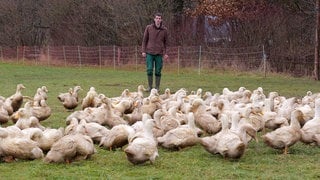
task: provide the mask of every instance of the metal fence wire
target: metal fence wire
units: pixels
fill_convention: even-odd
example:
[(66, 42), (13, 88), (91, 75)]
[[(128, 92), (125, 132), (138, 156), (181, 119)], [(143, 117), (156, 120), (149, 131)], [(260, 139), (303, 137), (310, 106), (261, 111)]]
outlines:
[[(200, 46), (176, 46), (168, 48), (169, 60), (165, 61), (166, 68), (176, 69), (178, 73), (185, 68), (191, 68), (196, 70), (199, 74), (205, 70), (222, 69), (233, 69), (243, 71), (256, 71), (286, 73), (296, 76), (312, 76), (314, 67), (313, 56), (309, 54), (302, 57), (283, 57), (269, 51), (267, 55), (263, 45), (258, 46), (231, 48), (227, 48)], [(4, 47), (0, 47), (0, 55), (1, 61), (7, 61), (26, 62), (51, 66), (88, 66), (111, 67), (115, 69), (119, 69), (128, 65), (138, 67), (145, 64), (145, 60), (141, 55), (141, 50), (140, 46), (96, 46), (92, 47), (76, 46), (50, 46), (44, 47), (32, 46)]]

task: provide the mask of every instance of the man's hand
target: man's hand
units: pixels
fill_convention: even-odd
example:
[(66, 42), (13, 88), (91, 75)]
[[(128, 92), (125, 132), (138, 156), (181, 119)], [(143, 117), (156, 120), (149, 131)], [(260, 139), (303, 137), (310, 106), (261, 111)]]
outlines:
[(145, 59), (146, 56), (146, 53), (142, 53), (142, 55)]
[(169, 57), (166, 53), (164, 56), (164, 60), (168, 60)]

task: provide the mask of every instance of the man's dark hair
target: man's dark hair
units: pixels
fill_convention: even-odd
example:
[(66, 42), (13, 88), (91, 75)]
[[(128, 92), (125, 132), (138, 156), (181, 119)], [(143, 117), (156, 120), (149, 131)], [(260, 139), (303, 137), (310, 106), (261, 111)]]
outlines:
[(158, 12), (154, 14), (154, 17), (158, 16), (162, 17), (162, 14)]

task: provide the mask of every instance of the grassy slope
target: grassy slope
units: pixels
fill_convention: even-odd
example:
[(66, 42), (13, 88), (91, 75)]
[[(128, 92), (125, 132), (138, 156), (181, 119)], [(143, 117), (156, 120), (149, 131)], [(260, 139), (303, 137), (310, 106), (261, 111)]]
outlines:
[[(320, 162), (319, 158), (320, 148), (309, 146), (299, 143), (290, 148), (291, 154), (284, 156), (279, 151), (268, 148), (261, 142), (251, 142), (244, 156), (238, 161), (223, 160), (220, 156), (207, 153), (200, 145), (177, 152), (172, 152), (159, 148), (160, 157), (156, 161), (154, 165), (146, 164), (138, 166), (131, 165), (126, 159), (125, 155), (120, 149), (112, 152), (97, 147), (98, 152), (89, 160), (77, 162), (70, 164), (45, 164), (41, 160), (27, 161), (21, 161), (13, 163), (0, 163), (1, 178), (9, 178), (28, 179), (32, 178), (41, 179), (45, 178), (57, 179), (95, 178), (99, 179), (114, 178), (165, 179), (180, 179), (184, 178), (191, 179), (233, 179), (238, 178), (285, 179), (320, 178), (320, 173), (318, 169)], [(65, 119), (71, 112), (66, 112), (56, 98), (60, 92), (64, 92), (76, 85), (80, 85), (84, 90), (80, 92), (80, 97), (84, 97), (89, 87), (94, 86), (99, 93), (103, 93), (110, 97), (119, 96), (125, 88), (135, 92), (138, 84), (146, 84), (146, 78), (144, 70), (138, 71), (116, 71), (112, 69), (83, 68), (71, 68), (32, 66), (25, 66), (0, 63), (0, 95), (7, 97), (15, 92), (16, 84), (23, 83), (26, 87), (22, 94), (29, 96), (33, 96), (37, 88), (46, 85), (49, 91), (48, 104), (52, 107), (53, 115), (47, 120), (41, 123), (45, 126), (57, 128), (65, 125)], [(308, 90), (319, 92), (320, 83), (312, 80), (275, 75), (269, 75), (266, 79), (262, 75), (234, 72), (217, 72), (213, 74), (204, 74), (198, 75), (196, 71), (191, 70), (179, 73), (163, 71), (162, 89), (169, 87), (173, 92), (183, 87), (190, 91), (199, 88), (208, 91), (221, 93), (223, 87), (227, 87), (231, 90), (237, 90), (241, 85), (251, 90), (255, 89), (259, 86), (263, 87), (266, 94), (271, 91), (277, 91), (281, 95), (288, 97), (303, 97)]]

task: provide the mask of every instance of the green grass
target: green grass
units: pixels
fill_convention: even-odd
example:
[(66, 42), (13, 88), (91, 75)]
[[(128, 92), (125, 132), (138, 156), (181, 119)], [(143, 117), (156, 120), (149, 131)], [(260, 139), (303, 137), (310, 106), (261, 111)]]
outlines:
[[(251, 142), (243, 157), (236, 161), (225, 160), (218, 155), (209, 154), (199, 145), (176, 152), (159, 148), (159, 157), (153, 165), (147, 163), (142, 165), (134, 166), (128, 162), (124, 153), (120, 148), (115, 151), (108, 151), (97, 147), (98, 152), (89, 160), (79, 161), (68, 164), (45, 164), (42, 160), (26, 161), (21, 160), (11, 163), (0, 162), (1, 179), (132, 179), (320, 179), (319, 167), (320, 163), (319, 155), (320, 151), (319, 147), (310, 146), (299, 143), (290, 148), (290, 154), (284, 156), (278, 151), (267, 147), (261, 140), (257, 143)], [(16, 64), (0, 63), (0, 95), (7, 97), (14, 93), (17, 84), (21, 83), (25, 85), (24, 95), (32, 97), (38, 87), (45, 85), (48, 89), (48, 103), (54, 112), (48, 120), (41, 122), (44, 126), (56, 128), (61, 126), (65, 127), (65, 118), (71, 113), (65, 111), (56, 98), (60, 92), (66, 92), (71, 86), (80, 85), (84, 90), (80, 92), (80, 97), (84, 97), (90, 87), (94, 86), (99, 93), (103, 93), (109, 97), (119, 96), (123, 90), (127, 88), (132, 91), (136, 91), (139, 84), (146, 84), (146, 74), (142, 67), (138, 71), (106, 69), (87, 67), (75, 67), (71, 68), (63, 67), (25, 66)], [(205, 91), (221, 93), (224, 86), (236, 91), (241, 85), (251, 90), (260, 86), (264, 88), (266, 94), (272, 91), (276, 91), (281, 95), (288, 97), (303, 97), (309, 89), (313, 92), (319, 92), (320, 82), (304, 78), (294, 78), (284, 75), (268, 74), (266, 78), (260, 73), (248, 73), (229, 71), (216, 71), (215, 73), (201, 74), (194, 70), (183, 70), (179, 74), (175, 71), (164, 69), (161, 87), (162, 91), (167, 87), (174, 91), (183, 87), (190, 91), (201, 88)]]

